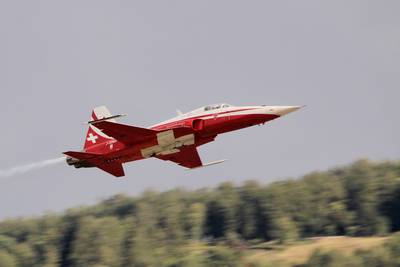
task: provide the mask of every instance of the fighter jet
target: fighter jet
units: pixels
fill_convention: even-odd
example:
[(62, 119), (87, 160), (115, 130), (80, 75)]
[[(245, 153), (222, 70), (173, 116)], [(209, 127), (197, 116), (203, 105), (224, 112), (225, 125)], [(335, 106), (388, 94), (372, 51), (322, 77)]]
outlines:
[(124, 115), (112, 115), (105, 106), (95, 108), (92, 112), (91, 119), (88, 123), (89, 127), (86, 135), (83, 152), (70, 151), (62, 153), (68, 156), (66, 160), (67, 164), (79, 168), (96, 167), (117, 177), (125, 176), (123, 164), (128, 162), (151, 158), (156, 158), (166, 161), (171, 161), (181, 166), (191, 169), (222, 163), (224, 160), (203, 164), (196, 148), (213, 141), (218, 135), (256, 125), (261, 125), (300, 109), (300, 106), (235, 106), (227, 104), (216, 104), (202, 107), (187, 113), (178, 112), (178, 116), (147, 128), (133, 126), (117, 123), (115, 119)]

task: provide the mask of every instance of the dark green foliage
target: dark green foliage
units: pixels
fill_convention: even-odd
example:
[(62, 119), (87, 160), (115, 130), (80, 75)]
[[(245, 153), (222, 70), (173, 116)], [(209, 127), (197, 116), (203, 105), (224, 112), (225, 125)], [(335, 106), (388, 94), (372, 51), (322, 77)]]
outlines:
[(399, 231), (400, 229), (400, 186), (397, 186), (390, 195), (387, 196), (387, 200), (382, 203), (381, 208), (383, 212), (383, 214), (387, 216), (390, 222), (390, 227), (391, 231)]
[(206, 235), (210, 236), (214, 238), (219, 238), (224, 237), (230, 232), (235, 232), (238, 226), (236, 221), (237, 217), (237, 211), (239, 207), (239, 196), (237, 188), (235, 188), (233, 184), (229, 183), (223, 183), (213, 192), (205, 192), (204, 200), (207, 205), (206, 224)]
[[(323, 172), (314, 172), (298, 180), (281, 181), (265, 186), (251, 180), (237, 187), (230, 183), (224, 183), (212, 190), (204, 189), (191, 192), (177, 189), (163, 193), (147, 192), (136, 198), (118, 195), (91, 207), (72, 209), (61, 215), (47, 215), (40, 218), (7, 220), (0, 223), (0, 266), (47, 266), (60, 266), (65, 267), (86, 266), (240, 266), (240, 252), (255, 242), (276, 240), (281, 244), (312, 236), (331, 235), (354, 235), (358, 236), (381, 235), (400, 230), (400, 162), (373, 163), (363, 160), (346, 167)], [(387, 245), (371, 252), (360, 251), (352, 257), (328, 252), (316, 252), (304, 266), (400, 266), (400, 238), (396, 235)], [(206, 243), (208, 248), (191, 248)]]

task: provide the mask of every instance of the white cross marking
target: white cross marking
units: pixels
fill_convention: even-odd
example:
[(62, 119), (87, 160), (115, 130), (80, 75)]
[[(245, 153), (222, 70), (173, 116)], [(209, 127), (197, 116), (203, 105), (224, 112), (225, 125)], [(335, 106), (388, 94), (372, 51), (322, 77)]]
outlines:
[(89, 138), (88, 136), (87, 141), (91, 141), (94, 145), (96, 143), (96, 139), (98, 139), (98, 136), (96, 135), (91, 134), (93, 133), (89, 133)]
[(172, 129), (168, 131), (162, 132), (157, 134), (158, 145), (153, 146), (141, 149), (142, 156), (145, 158), (156, 155), (166, 155), (176, 153), (180, 151), (178, 148), (195, 144), (195, 138), (194, 134), (190, 134), (186, 135), (176, 138)]

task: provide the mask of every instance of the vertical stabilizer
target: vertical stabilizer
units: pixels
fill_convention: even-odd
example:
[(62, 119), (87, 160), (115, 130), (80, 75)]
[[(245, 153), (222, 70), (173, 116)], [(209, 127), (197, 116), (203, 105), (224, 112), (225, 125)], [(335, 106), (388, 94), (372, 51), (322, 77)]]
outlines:
[[(89, 129), (88, 130), (85, 138), (84, 149), (86, 150), (91, 148), (92, 147), (114, 139), (113, 138), (108, 136), (101, 131), (93, 125), (89, 125)], [(109, 110), (105, 106), (101, 106), (93, 109), (92, 113), (91, 118), (92, 121), (110, 117), (112, 116)], [(110, 119), (106, 121), (115, 122), (117, 121), (114, 119)]]
[[(110, 117), (112, 117), (112, 115), (106, 106), (101, 106), (94, 108), (94, 110), (92, 112), (92, 121), (99, 120)], [(114, 119), (110, 119), (106, 121), (114, 122), (115, 124), (116, 120)]]

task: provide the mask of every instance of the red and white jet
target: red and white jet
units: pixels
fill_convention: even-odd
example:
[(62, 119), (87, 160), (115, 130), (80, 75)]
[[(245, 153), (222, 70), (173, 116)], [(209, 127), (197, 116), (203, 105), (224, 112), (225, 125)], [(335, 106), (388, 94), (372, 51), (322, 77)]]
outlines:
[(155, 157), (162, 160), (171, 161), (190, 169), (206, 166), (223, 162), (219, 161), (203, 164), (198, 154), (197, 147), (213, 141), (220, 134), (256, 125), (262, 124), (298, 110), (301, 106), (234, 106), (227, 104), (217, 104), (203, 107), (184, 114), (178, 112), (179, 116), (147, 128), (126, 125), (117, 123), (115, 119), (124, 115), (112, 116), (106, 107), (102, 106), (94, 109), (92, 113), (92, 120), (88, 122), (89, 126), (85, 141), (83, 152), (68, 151), (63, 153), (67, 156), (67, 163), (77, 168), (88, 167), (97, 167), (117, 177), (125, 176), (122, 163)]

